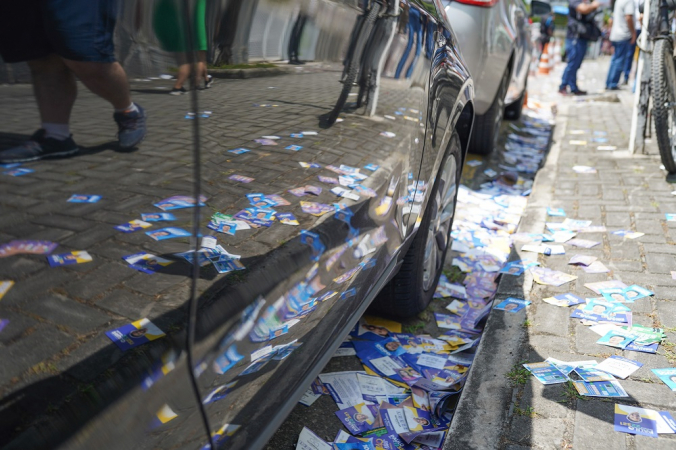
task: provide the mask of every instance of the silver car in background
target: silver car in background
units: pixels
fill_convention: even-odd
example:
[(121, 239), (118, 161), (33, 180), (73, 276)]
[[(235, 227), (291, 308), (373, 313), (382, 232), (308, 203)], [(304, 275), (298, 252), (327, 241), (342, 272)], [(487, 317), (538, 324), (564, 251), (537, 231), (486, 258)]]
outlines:
[(518, 0), (443, 0), (446, 12), (458, 41), (461, 51), (475, 83), (475, 118), (470, 148), (470, 152), (486, 155), (494, 149), (502, 119), (519, 119), (526, 92), (532, 49), (529, 20), (530, 1)]

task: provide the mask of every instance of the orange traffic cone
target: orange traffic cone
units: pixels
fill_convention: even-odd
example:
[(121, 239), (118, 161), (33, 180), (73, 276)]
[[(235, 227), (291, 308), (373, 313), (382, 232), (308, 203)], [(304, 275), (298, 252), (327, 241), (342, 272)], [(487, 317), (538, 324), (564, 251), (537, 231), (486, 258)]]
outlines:
[(538, 73), (544, 75), (549, 75), (551, 68), (549, 57), (548, 49), (549, 45), (546, 43), (538, 66)]

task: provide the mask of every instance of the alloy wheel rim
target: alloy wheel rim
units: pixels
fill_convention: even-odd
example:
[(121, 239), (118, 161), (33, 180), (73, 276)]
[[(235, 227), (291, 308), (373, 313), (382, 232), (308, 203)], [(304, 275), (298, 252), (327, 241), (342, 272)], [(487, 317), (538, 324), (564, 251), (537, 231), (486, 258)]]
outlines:
[(454, 215), (457, 186), (457, 164), (455, 156), (451, 154), (448, 157), (440, 174), (439, 187), (433, 199), (433, 215), (430, 222), (425, 247), (423, 266), (423, 291), (428, 291), (436, 279), (436, 275), (443, 263), (441, 259), (448, 245), (451, 222)]

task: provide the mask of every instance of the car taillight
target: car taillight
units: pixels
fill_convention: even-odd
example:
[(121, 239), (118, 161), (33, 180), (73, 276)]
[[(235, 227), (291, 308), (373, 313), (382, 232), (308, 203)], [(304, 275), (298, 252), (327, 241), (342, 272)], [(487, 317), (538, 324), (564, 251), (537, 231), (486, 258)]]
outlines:
[(483, 7), (491, 7), (495, 5), (499, 0), (454, 0), (460, 3), (465, 4)]

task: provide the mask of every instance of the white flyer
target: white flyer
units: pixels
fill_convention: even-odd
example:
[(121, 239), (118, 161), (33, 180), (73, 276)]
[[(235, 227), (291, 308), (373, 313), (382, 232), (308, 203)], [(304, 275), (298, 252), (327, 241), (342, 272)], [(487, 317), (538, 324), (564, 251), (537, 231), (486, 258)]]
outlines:
[(385, 376), (391, 376), (395, 375), (396, 371), (403, 367), (400, 365), (390, 357), (385, 356), (380, 358), (371, 359), (370, 361), (373, 366)]
[(299, 436), (298, 441), (296, 445), (296, 450), (332, 450), (332, 446), (323, 440), (319, 437), (313, 432), (306, 427), (304, 427)]
[(630, 375), (644, 365), (640, 362), (628, 359), (618, 356), (612, 356), (598, 364), (595, 368), (615, 376), (622, 379), (626, 379)]
[(431, 367), (436, 369), (443, 370), (444, 367), (447, 360), (447, 358), (435, 355), (425, 354), (421, 354), (418, 358), (416, 363), (422, 366)]
[(340, 410), (351, 407), (364, 402), (357, 377), (357, 373), (364, 373), (353, 371), (349, 372), (323, 373), (318, 376), (320, 380), (325, 386), (336, 403)]

